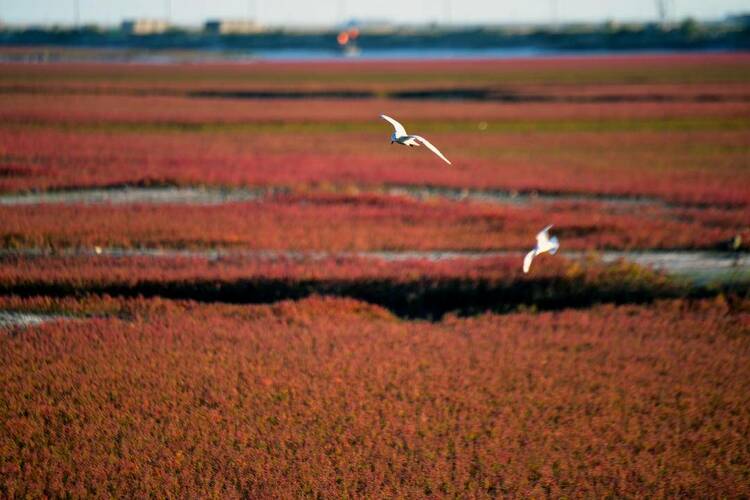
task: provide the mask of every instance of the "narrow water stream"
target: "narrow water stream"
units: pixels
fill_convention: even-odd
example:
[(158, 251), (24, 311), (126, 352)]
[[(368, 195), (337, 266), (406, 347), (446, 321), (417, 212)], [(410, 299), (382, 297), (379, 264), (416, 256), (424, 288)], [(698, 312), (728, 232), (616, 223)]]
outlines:
[[(351, 258), (374, 259), (394, 262), (398, 261), (421, 260), (433, 262), (463, 259), (478, 259), (496, 257), (517, 257), (521, 263), (524, 253), (516, 251), (426, 251), (412, 250), (390, 251), (348, 252), (264, 250), (222, 249), (190, 249), (122, 248), (72, 248), (61, 250), (29, 249), (10, 249), (0, 250), (0, 258), (16, 256), (75, 257), (147, 257), (157, 259), (198, 258), (213, 260), (224, 258), (242, 258), (264, 260), (286, 259), (297, 260), (320, 260), (332, 258)], [(741, 253), (692, 250), (676, 250), (672, 251), (603, 251), (599, 252), (561, 251), (559, 255), (571, 260), (598, 259), (605, 263), (612, 263), (623, 260), (672, 275), (683, 277), (696, 284), (717, 283), (731, 283), (741, 281), (750, 281), (750, 252)]]
[(182, 204), (211, 205), (260, 200), (274, 191), (267, 189), (227, 188), (229, 189), (189, 187), (123, 187), (121, 188), (99, 188), (15, 194), (0, 194), (0, 205), (11, 206), (49, 204)]
[(67, 319), (65, 316), (44, 314), (26, 312), (10, 311), (4, 311), (0, 310), (0, 329), (9, 329), (19, 327), (25, 327), (37, 325), (51, 321)]
[[(263, 200), (282, 193), (289, 193), (290, 189), (279, 187), (236, 188), (190, 187), (112, 187), (63, 190), (12, 194), (0, 194), (0, 205), (9, 206), (48, 204), (179, 204), (212, 205)], [(531, 192), (527, 193), (496, 189), (469, 189), (449, 187), (427, 186), (390, 185), (382, 188), (363, 188), (363, 192), (371, 192), (390, 196), (405, 197), (421, 200), (434, 198), (455, 201), (470, 201), (509, 205), (525, 205), (535, 203), (550, 203), (564, 201), (596, 201), (619, 206), (636, 207), (642, 205), (667, 205), (664, 201), (651, 197), (633, 197), (595, 194), (557, 193), (551, 194)]]

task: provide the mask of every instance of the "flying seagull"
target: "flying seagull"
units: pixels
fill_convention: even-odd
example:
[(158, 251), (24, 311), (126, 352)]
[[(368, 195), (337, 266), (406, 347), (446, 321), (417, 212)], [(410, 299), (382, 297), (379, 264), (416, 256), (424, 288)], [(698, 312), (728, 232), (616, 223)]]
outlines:
[(557, 237), (554, 236), (550, 239), (548, 232), (552, 225), (548, 225), (536, 235), (536, 239), (537, 243), (535, 248), (529, 252), (527, 254), (524, 259), (523, 268), (524, 273), (528, 273), (531, 264), (534, 257), (544, 252), (548, 252), (553, 256), (559, 248), (559, 243)]
[(452, 164), (436, 147), (424, 138), (418, 135), (412, 135), (408, 134), (402, 124), (387, 115), (381, 115), (382, 118), (392, 124), (395, 130), (391, 137), (391, 144), (395, 143), (411, 147), (418, 147), (423, 144), (434, 153), (447, 163)]

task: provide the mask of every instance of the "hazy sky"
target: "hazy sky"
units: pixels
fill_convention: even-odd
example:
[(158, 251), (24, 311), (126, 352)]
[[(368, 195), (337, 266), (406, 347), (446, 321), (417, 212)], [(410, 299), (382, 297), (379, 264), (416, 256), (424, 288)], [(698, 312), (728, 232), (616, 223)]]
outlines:
[[(74, 21), (75, 3), (79, 4), (81, 23), (117, 24), (124, 18), (141, 17), (166, 17), (169, 8), (171, 21), (177, 24), (198, 25), (208, 18), (232, 18), (252, 16), (267, 24), (290, 24), (301, 25), (330, 24), (353, 18), (387, 20), (409, 23), (451, 20), (457, 23), (549, 22), (557, 12), (558, 21), (648, 20), (657, 18), (655, 0), (380, 0), (101, 0), (0, 0), (0, 20), (9, 23), (48, 23), (69, 24)], [(707, 19), (717, 19), (731, 13), (750, 11), (750, 0), (668, 0), (672, 18), (692, 17)]]

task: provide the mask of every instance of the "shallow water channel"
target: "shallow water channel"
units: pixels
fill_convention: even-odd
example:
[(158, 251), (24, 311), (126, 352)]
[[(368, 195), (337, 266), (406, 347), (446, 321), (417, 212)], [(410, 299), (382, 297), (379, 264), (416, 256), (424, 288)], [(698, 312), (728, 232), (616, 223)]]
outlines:
[(9, 329), (19, 327), (26, 327), (38, 325), (46, 322), (67, 319), (67, 317), (59, 315), (42, 314), (29, 312), (7, 311), (0, 310), (0, 329)]
[(0, 205), (11, 206), (49, 204), (182, 204), (213, 205), (240, 202), (255, 201), (263, 198), (273, 191), (268, 189), (256, 189), (234, 188), (228, 189), (189, 187), (119, 187), (115, 188), (99, 188), (25, 193), (19, 194), (0, 194)]
[[(264, 260), (289, 259), (294, 260), (320, 260), (332, 258), (353, 258), (395, 261), (423, 260), (433, 262), (463, 259), (478, 259), (496, 257), (518, 257), (520, 267), (525, 252), (511, 251), (422, 251), (414, 250), (392, 251), (348, 252), (266, 250), (222, 249), (189, 249), (127, 248), (97, 248), (76, 248), (57, 250), (35, 249), (10, 249), (0, 250), (0, 256), (89, 257), (147, 257), (157, 259), (198, 258), (217, 260), (224, 258), (240, 258)], [(599, 252), (561, 251), (558, 255), (571, 260), (599, 260), (605, 263), (612, 263), (622, 260), (630, 262), (678, 277), (683, 278), (696, 285), (715, 284), (750, 283), (750, 253), (689, 250), (669, 251), (603, 251)]]
[[(48, 204), (179, 204), (212, 205), (263, 200), (284, 193), (290, 193), (289, 189), (281, 187), (235, 188), (197, 187), (133, 187), (119, 187), (91, 188), (10, 194), (0, 194), (0, 205), (9, 206)], [(435, 198), (453, 201), (469, 201), (510, 205), (522, 205), (539, 202), (546, 203), (565, 201), (597, 201), (613, 205), (636, 206), (646, 204), (667, 205), (660, 199), (649, 197), (631, 197), (593, 194), (520, 192), (491, 189), (468, 189), (434, 186), (389, 185), (381, 188), (363, 189), (364, 192), (371, 192), (390, 196), (405, 197), (421, 200)]]

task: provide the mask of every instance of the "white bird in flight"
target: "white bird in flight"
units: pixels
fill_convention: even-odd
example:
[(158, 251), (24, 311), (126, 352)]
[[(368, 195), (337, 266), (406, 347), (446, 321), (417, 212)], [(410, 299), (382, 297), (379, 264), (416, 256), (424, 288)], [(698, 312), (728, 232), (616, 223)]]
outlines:
[(424, 144), (429, 149), (443, 160), (450, 165), (451, 163), (436, 147), (424, 138), (418, 135), (412, 135), (408, 134), (402, 124), (387, 115), (381, 115), (382, 118), (392, 124), (395, 130), (391, 137), (391, 144), (395, 143), (411, 147), (418, 147)]
[(537, 243), (535, 248), (529, 252), (527, 254), (524, 259), (523, 268), (524, 273), (528, 273), (531, 264), (534, 257), (545, 252), (549, 252), (552, 256), (556, 253), (559, 247), (559, 240), (554, 236), (550, 239), (548, 232), (553, 225), (548, 225), (536, 235), (536, 239)]

